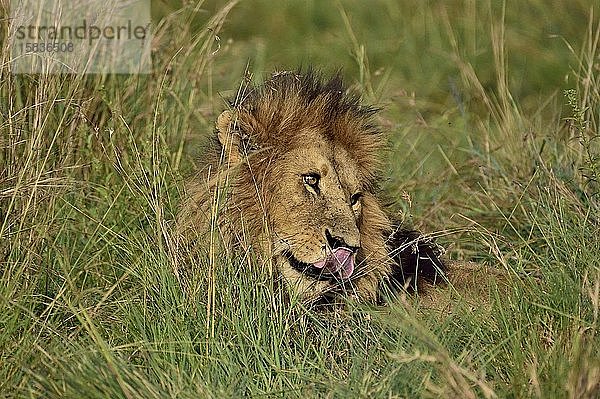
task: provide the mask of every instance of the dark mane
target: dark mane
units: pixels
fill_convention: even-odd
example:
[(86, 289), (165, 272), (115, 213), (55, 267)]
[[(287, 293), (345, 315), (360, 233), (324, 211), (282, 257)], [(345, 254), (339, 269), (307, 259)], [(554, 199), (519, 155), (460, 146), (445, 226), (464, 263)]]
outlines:
[(358, 119), (368, 119), (378, 112), (378, 108), (360, 105), (360, 95), (348, 91), (339, 72), (327, 78), (321, 73), (313, 69), (309, 69), (305, 72), (301, 70), (274, 72), (270, 78), (261, 85), (250, 87), (243, 87), (239, 89), (235, 97), (230, 103), (232, 107), (238, 109), (243, 108), (250, 111), (257, 107), (261, 99), (267, 95), (278, 104), (295, 97), (307, 108), (312, 107), (317, 100), (325, 100), (325, 103), (317, 106), (325, 106), (327, 119), (334, 119), (343, 115), (348, 115)]
[(383, 135), (373, 120), (378, 108), (361, 105), (359, 96), (349, 91), (345, 86), (339, 72), (329, 79), (311, 68), (306, 71), (276, 72), (262, 84), (257, 86), (242, 85), (230, 105), (237, 115), (236, 126), (241, 136), (249, 138), (252, 142), (251, 148), (271, 148), (280, 153), (296, 147), (306, 145), (307, 141), (303, 133), (312, 129), (336, 145), (344, 147), (351, 155), (357, 164), (364, 180), (373, 183), (376, 179), (381, 166), (379, 157), (380, 151), (384, 146)]
[(394, 261), (391, 274), (389, 277), (389, 283), (393, 291), (400, 289), (405, 289), (411, 292), (415, 291), (423, 287), (423, 283), (434, 285), (439, 284), (444, 284), (447, 277), (445, 274), (447, 268), (443, 260), (444, 249), (432, 239), (415, 230), (411, 230), (405, 229), (400, 226), (395, 226), (395, 230), (390, 235), (388, 241), (389, 255)]

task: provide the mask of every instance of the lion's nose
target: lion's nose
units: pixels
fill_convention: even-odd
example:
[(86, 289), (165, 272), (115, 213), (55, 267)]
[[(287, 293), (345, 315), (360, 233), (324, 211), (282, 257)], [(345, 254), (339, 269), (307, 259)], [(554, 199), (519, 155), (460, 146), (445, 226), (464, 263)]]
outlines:
[(333, 250), (340, 247), (345, 247), (355, 252), (359, 249), (359, 244), (349, 243), (341, 237), (332, 235), (329, 229), (325, 229), (325, 235), (329, 248)]

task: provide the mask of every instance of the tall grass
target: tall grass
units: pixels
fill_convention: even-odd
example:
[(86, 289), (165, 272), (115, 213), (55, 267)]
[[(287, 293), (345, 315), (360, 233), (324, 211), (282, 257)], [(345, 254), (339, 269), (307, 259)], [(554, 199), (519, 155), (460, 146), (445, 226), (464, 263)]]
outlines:
[[(469, 0), (415, 4), (403, 1), (291, 2), (155, 2), (154, 74), (147, 76), (12, 75), (7, 41), (2, 42), (0, 89), (0, 397), (225, 397), (252, 396), (311, 397), (596, 397), (599, 393), (600, 372), (598, 326), (600, 294), (599, 159), (600, 93), (598, 87), (600, 25), (597, 8), (584, 1), (500, 5)], [(342, 65), (348, 80), (369, 101), (386, 108), (379, 121), (389, 133), (390, 146), (384, 191), (406, 222), (439, 234), (453, 259), (472, 260), (508, 272), (506, 289), (484, 291), (484, 306), (456, 297), (450, 313), (422, 307), (415, 298), (402, 297), (388, 307), (372, 308), (350, 303), (348, 311), (325, 315), (284, 302), (284, 294), (249, 252), (244, 258), (217, 251), (213, 259), (196, 259), (183, 285), (177, 272), (180, 260), (172, 242), (173, 220), (186, 178), (198, 167), (199, 150), (212, 132), (213, 122), (248, 67), (255, 80), (276, 68), (289, 69), (311, 62), (331, 71)]]

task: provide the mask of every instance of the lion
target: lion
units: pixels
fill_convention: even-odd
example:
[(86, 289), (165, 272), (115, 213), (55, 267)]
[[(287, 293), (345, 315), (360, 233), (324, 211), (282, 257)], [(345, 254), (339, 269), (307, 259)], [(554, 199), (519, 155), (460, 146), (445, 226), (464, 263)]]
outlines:
[(417, 231), (405, 229), (379, 199), (382, 163), (380, 156), (386, 144), (384, 134), (375, 122), (376, 108), (361, 104), (359, 97), (346, 89), (339, 73), (327, 78), (313, 70), (275, 73), (260, 86), (242, 85), (229, 105), (217, 118), (214, 143), (203, 158), (203, 169), (193, 178), (178, 216), (178, 230), (185, 243), (204, 241), (203, 234), (217, 230), (227, 249), (254, 248), (263, 264), (295, 294), (307, 302), (329, 301), (343, 296), (371, 303), (381, 303), (390, 293), (399, 290), (416, 291), (446, 281), (442, 247)]

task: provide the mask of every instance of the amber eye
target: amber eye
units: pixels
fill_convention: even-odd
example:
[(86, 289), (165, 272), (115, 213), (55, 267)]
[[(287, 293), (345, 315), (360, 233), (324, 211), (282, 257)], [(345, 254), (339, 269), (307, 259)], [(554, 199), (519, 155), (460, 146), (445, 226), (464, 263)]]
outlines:
[(356, 193), (351, 196), (350, 201), (351, 205), (354, 206), (356, 205), (362, 196), (362, 193), (358, 192), (360, 193)]
[(321, 177), (317, 174), (307, 174), (302, 176), (303, 178), (303, 183), (307, 185), (314, 189), (317, 189), (320, 178)]

